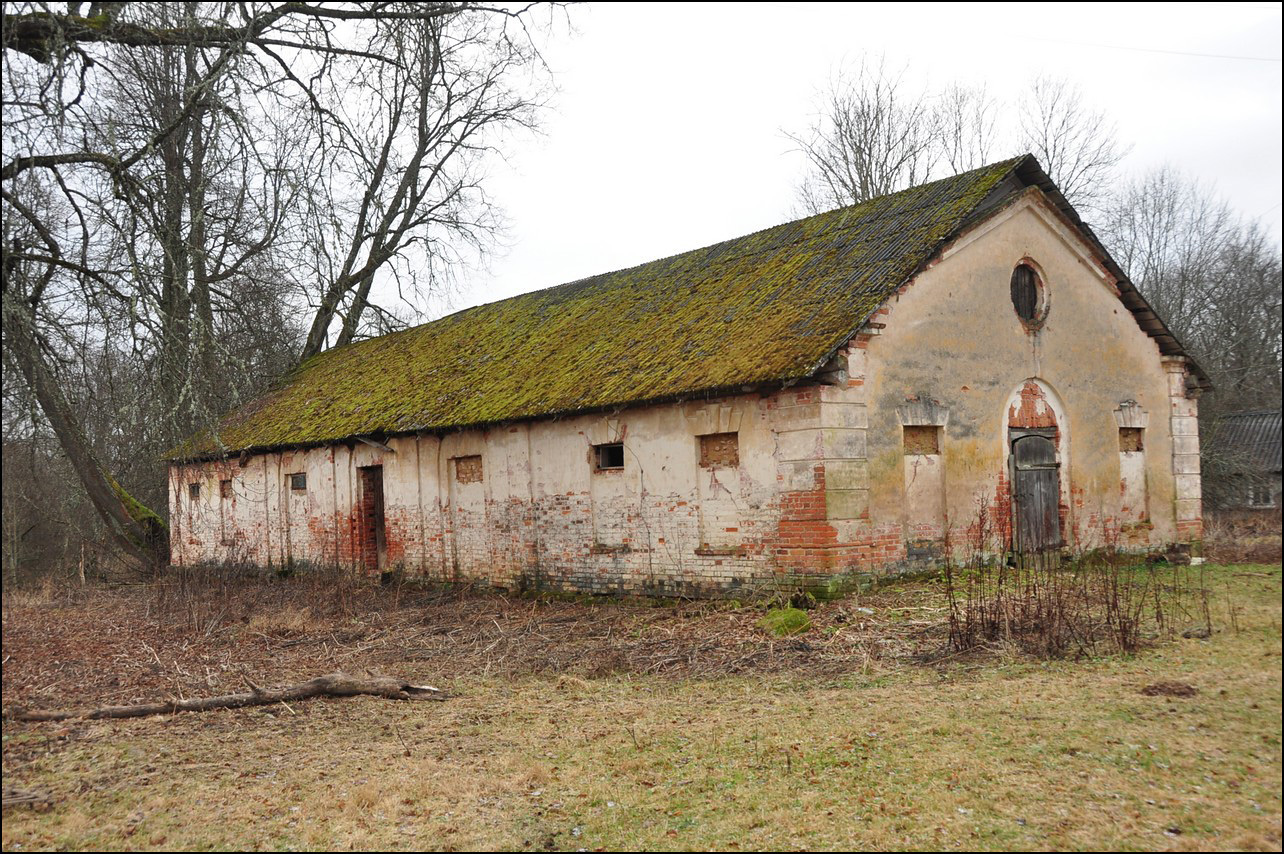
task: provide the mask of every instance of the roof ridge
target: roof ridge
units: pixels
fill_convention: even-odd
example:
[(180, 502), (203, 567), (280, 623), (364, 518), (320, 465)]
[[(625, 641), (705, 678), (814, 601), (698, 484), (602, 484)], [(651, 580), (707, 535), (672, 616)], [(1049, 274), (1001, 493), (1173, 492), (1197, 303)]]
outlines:
[[(851, 205), (847, 205), (780, 223), (740, 235), (634, 264), (527, 291), (492, 301), (462, 308), (456, 311), (408, 327), (352, 342), (348, 347), (357, 346), (371, 341), (384, 340), (475, 311), (532, 297), (562, 288), (567, 288), (680, 258), (691, 254), (710, 250), (812, 220), (833, 216), (840, 212), (851, 212), (874, 203), (912, 192), (921, 192), (945, 182), (955, 181), (976, 173), (987, 172), (1007, 165), (1004, 177), (1031, 155), (1025, 154), (871, 198)], [(867, 226), (869, 222), (892, 218), (896, 213), (888, 212), (872, 216), (868, 221), (852, 218), (849, 222), (824, 231), (831, 233)], [(797, 246), (820, 237), (820, 233), (805, 234), (789, 245)], [(768, 246), (737, 257), (753, 257), (772, 250)], [(318, 356), (344, 349), (337, 347), (322, 351)], [(923, 209), (929, 205), (923, 204), (916, 209)]]
[(360, 435), (436, 431), (610, 408), (792, 381), (812, 374), (819, 359), (848, 337), (1029, 159), (1025, 154), (842, 208), (815, 214), (653, 260), (467, 308), (418, 325), (322, 352), (298, 367), (269, 392), (228, 415), (213, 432), (194, 436), (167, 455), (173, 460), (218, 455), (220, 446), (230, 452), (319, 445)]

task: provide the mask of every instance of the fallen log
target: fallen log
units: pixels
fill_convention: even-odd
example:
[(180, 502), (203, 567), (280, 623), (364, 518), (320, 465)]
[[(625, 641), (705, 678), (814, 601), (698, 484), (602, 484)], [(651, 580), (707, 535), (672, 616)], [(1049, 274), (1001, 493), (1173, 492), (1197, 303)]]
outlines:
[(38, 809), (49, 806), (52, 802), (52, 798), (47, 794), (42, 792), (23, 790), (5, 785), (2, 791), (2, 805), (4, 809), (16, 806), (28, 806)]
[(5, 719), (21, 721), (59, 721), (75, 719), (121, 719), (189, 711), (203, 711), (285, 703), (324, 696), (341, 697), (368, 695), (397, 700), (445, 700), (447, 695), (438, 689), (428, 685), (412, 685), (407, 680), (395, 677), (355, 677), (336, 672), (282, 688), (261, 688), (250, 682), (251, 692), (185, 700), (175, 699), (161, 702), (120, 706), (108, 706), (90, 710), (72, 711), (44, 711), (13, 708), (4, 712)]

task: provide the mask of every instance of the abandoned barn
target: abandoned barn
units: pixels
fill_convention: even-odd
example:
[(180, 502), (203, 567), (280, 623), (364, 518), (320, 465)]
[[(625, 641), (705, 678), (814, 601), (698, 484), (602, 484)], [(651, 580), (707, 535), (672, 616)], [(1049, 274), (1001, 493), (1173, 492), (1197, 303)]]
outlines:
[(321, 565), (520, 588), (715, 596), (767, 583), (829, 588), (858, 573), (922, 566), (951, 549), (1147, 548), (1202, 535), (1197, 398), (1209, 382), (1032, 157), (1028, 155), (672, 257), (462, 311), (424, 325), (325, 352), (303, 365), (272, 393), (227, 416), (216, 435), (195, 436), (170, 458), (172, 557), (179, 564), (236, 560), (264, 566)]

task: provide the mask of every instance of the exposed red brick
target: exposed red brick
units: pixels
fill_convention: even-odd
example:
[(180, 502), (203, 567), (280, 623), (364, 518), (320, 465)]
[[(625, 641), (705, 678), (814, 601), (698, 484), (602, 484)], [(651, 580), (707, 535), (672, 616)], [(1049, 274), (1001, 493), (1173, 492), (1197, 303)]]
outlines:
[(1019, 400), (1013, 404), (1009, 411), (1008, 427), (1027, 428), (1057, 428), (1057, 424), (1055, 415), (1042, 390), (1035, 382), (1027, 381), (1021, 390)]
[(483, 478), (482, 459), (480, 455), (474, 455), (454, 458), (456, 480), (461, 483), (481, 483)]

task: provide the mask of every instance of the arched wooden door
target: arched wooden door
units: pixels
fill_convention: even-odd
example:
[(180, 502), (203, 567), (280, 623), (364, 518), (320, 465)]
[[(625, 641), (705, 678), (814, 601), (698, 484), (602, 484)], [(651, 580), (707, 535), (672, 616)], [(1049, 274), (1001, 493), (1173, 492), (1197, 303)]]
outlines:
[(1055, 444), (1048, 436), (1031, 434), (1014, 437), (1011, 449), (1015, 547), (1021, 553), (1038, 552), (1060, 547), (1062, 543), (1059, 515), (1060, 499), (1060, 479)]

